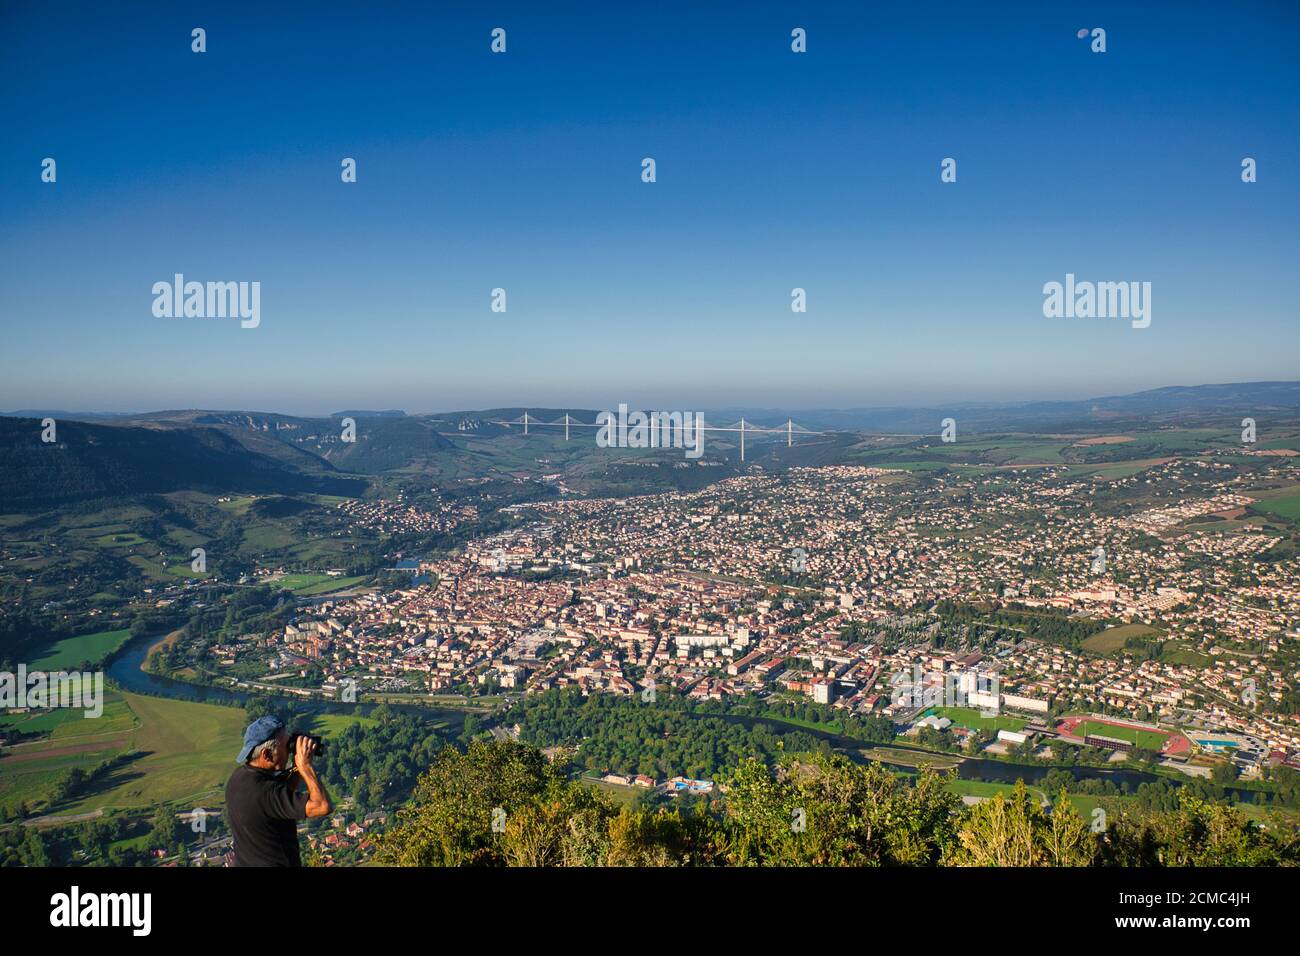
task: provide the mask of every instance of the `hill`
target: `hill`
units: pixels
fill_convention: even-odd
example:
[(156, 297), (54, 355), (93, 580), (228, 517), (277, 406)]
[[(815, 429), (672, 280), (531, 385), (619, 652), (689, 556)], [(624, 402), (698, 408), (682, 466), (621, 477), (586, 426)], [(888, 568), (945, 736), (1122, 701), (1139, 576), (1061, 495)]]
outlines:
[(191, 489), (217, 492), (359, 494), (366, 488), (364, 480), (303, 472), (280, 460), (255, 452), (218, 429), (157, 426), (104, 425), (70, 420), (58, 423), (56, 443), (42, 443), (40, 420), (0, 417), (0, 453), (6, 465), (0, 473), (0, 509), (8, 513), (53, 508), (70, 502)]

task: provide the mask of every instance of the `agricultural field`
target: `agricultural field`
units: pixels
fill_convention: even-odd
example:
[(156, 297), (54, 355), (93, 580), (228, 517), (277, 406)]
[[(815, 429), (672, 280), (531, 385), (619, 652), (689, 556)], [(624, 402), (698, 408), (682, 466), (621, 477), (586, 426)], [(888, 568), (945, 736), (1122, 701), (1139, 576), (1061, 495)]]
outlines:
[(87, 772), (103, 761), (128, 750), (130, 739), (142, 725), (121, 694), (106, 690), (102, 716), (87, 719), (81, 710), (62, 709), (0, 715), (0, 734), (32, 736), (37, 739), (20, 739), (0, 751), (0, 805), (12, 809), (25, 800), (33, 808), (42, 808), (57, 781), (75, 766)]
[(299, 595), (310, 596), (324, 594), (352, 587), (367, 580), (367, 576), (339, 577), (322, 574), (301, 573), (303, 574), (289, 574), (280, 579), (271, 582), (272, 586), (289, 590)]
[(1142, 624), (1129, 624), (1106, 629), (1085, 639), (1082, 644), (1083, 650), (1103, 656), (1114, 656), (1123, 650), (1127, 641), (1134, 638), (1142, 639), (1158, 637), (1163, 633), (1155, 628)]
[[(7, 748), (0, 757), (0, 804), (12, 807), (25, 800), (39, 812), (62, 816), (75, 815), (105, 808), (146, 807), (158, 802), (191, 801), (208, 805), (218, 803), (246, 725), (242, 709), (114, 692), (108, 693), (103, 718), (83, 719), (79, 710), (40, 714), (42, 719), (57, 722), (48, 738)], [(51, 788), (73, 766), (89, 771), (107, 759), (128, 754), (136, 754), (102, 780), (55, 806), (45, 806)]]
[(1109, 480), (1119, 480), (1137, 475), (1151, 468), (1171, 460), (1166, 458), (1154, 458), (1128, 462), (1123, 462), (1111, 465), (1073, 466), (1070, 471), (1071, 475), (1088, 475), (1096, 479)]
[[(104, 809), (144, 808), (157, 803), (191, 803), (212, 808), (222, 805), (224, 789), (247, 722), (244, 709), (106, 690), (102, 717), (85, 719), (80, 710), (67, 709), (0, 715), (0, 734), (26, 734), (36, 739), (22, 740), (0, 751), (0, 805), (12, 809), (24, 801), (39, 815), (72, 816)], [(88, 772), (110, 758), (135, 755), (82, 792), (52, 807), (47, 804), (50, 793), (67, 771), (75, 767)], [(321, 714), (312, 719), (313, 731), (333, 738), (352, 722), (372, 723), (370, 718), (345, 714)]]
[(1300, 487), (1293, 487), (1274, 494), (1265, 494), (1260, 496), (1260, 500), (1253, 506), (1254, 510), (1260, 511), (1292, 521), (1300, 521)]
[(336, 737), (349, 726), (355, 723), (359, 723), (366, 727), (375, 725), (375, 720), (369, 717), (355, 716), (348, 714), (320, 714), (315, 716), (312, 725), (312, 732), (328, 738)]
[[(86, 718), (81, 709), (63, 708), (23, 712), (8, 712), (0, 714), (0, 732), (35, 738), (39, 736), (52, 741), (67, 741), (73, 738), (107, 737), (120, 734), (139, 726), (135, 716), (119, 693), (105, 689), (103, 711), (98, 718)], [(24, 745), (20, 744), (13, 749), (16, 754)]]
[[(907, 442), (854, 446), (852, 457), (866, 464), (912, 471), (925, 471), (947, 468), (963, 473), (978, 474), (981, 470), (1065, 466), (1069, 475), (1108, 481), (1126, 479), (1179, 457), (1215, 456), (1215, 460), (1226, 461), (1228, 452), (1241, 448), (1240, 431), (1208, 428), (1176, 428), (1138, 431), (1133, 433), (1063, 434), (999, 433), (960, 436), (955, 443), (940, 443), (937, 435)], [(1273, 439), (1265, 448), (1290, 440)], [(1243, 455), (1242, 462), (1253, 461)]]
[(1170, 641), (1165, 644), (1159, 658), (1160, 662), (1175, 666), (1188, 666), (1202, 668), (1212, 666), (1214, 662), (1213, 658), (1190, 647), (1181, 642)]
[[(227, 579), (252, 570), (255, 565), (328, 568), (348, 566), (380, 541), (376, 534), (353, 526), (335, 507), (336, 501), (310, 496), (245, 496), (223, 501), (216, 496), (190, 490), (154, 496), (152, 508), (127, 503), (84, 513), (11, 514), (3, 516), (5, 560), (0, 565), (0, 588), (23, 589), (25, 601), (68, 600), (71, 591), (103, 609), (118, 607), (147, 588), (176, 586), (218, 575)], [(192, 571), (193, 548), (206, 548), (207, 572)], [(316, 595), (357, 582), (326, 583), (323, 577), (312, 580)]]
[(30, 664), (28, 670), (57, 671), (77, 668), (84, 662), (88, 662), (93, 666), (117, 649), (129, 639), (130, 633), (127, 629), (105, 631), (64, 639), (55, 644), (46, 655)]

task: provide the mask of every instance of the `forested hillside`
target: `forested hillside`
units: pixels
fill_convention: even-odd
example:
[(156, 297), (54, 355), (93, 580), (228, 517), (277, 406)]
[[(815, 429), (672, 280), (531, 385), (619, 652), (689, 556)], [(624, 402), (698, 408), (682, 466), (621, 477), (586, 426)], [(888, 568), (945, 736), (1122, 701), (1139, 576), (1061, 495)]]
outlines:
[(251, 451), (226, 434), (214, 428), (109, 426), (68, 420), (56, 423), (55, 442), (43, 442), (40, 420), (0, 417), (0, 510), (9, 513), (53, 508), (79, 501), (190, 489), (216, 492), (358, 494), (365, 490), (365, 480), (307, 473)]

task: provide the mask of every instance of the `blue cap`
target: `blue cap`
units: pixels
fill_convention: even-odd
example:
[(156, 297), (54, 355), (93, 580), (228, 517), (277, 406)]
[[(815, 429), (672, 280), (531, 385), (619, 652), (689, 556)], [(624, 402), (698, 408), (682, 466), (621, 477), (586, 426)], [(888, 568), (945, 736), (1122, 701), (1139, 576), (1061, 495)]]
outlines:
[(242, 764), (246, 762), (253, 749), (274, 737), (285, 726), (277, 716), (269, 715), (259, 718), (249, 725), (244, 734), (243, 745), (236, 762)]

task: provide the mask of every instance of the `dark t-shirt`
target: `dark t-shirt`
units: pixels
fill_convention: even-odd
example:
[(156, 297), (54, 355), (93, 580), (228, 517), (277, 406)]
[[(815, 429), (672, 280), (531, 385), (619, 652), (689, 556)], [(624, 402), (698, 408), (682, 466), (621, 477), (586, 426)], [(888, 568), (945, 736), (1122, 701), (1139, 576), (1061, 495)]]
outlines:
[(301, 866), (296, 823), (306, 818), (307, 793), (295, 793), (296, 782), (291, 785), (287, 774), (240, 765), (231, 776), (226, 788), (226, 816), (233, 835), (235, 865), (243, 867), (264, 866)]

